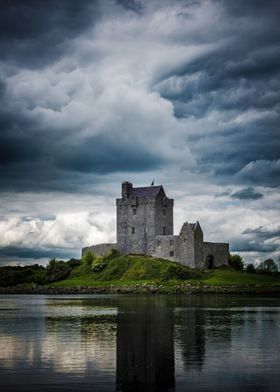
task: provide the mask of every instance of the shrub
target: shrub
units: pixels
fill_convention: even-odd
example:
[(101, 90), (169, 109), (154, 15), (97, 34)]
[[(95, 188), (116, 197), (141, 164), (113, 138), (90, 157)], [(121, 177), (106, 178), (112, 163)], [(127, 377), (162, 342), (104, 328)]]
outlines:
[(72, 268), (76, 267), (77, 266), (81, 265), (81, 263), (82, 263), (80, 259), (75, 259), (71, 258), (71, 259), (67, 261), (67, 264)]
[(90, 267), (93, 263), (95, 259), (95, 257), (93, 253), (89, 251), (87, 251), (83, 258), (83, 260), (87, 266), (88, 264)]
[(98, 256), (96, 257), (95, 257), (93, 262), (92, 265), (92, 270), (95, 272), (99, 272), (103, 270), (107, 264), (107, 260), (104, 258), (106, 257)]

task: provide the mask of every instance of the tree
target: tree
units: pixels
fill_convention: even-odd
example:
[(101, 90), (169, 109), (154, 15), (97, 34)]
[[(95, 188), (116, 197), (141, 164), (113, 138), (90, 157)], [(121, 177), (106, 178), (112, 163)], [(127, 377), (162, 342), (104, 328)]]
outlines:
[(256, 273), (256, 270), (254, 264), (249, 264), (245, 267), (247, 268), (245, 269), (247, 273)]
[(244, 264), (243, 260), (241, 256), (237, 254), (230, 254), (229, 257), (228, 262), (229, 260), (229, 265), (236, 270), (241, 271), (245, 270), (244, 269)]
[(49, 282), (53, 282), (58, 281), (64, 279), (69, 275), (71, 271), (71, 267), (65, 262), (61, 260), (51, 259), (48, 264), (46, 268), (47, 281)]
[(258, 271), (263, 272), (273, 273), (274, 272), (278, 272), (278, 269), (276, 264), (272, 258), (269, 258), (260, 263), (259, 268), (258, 266)]

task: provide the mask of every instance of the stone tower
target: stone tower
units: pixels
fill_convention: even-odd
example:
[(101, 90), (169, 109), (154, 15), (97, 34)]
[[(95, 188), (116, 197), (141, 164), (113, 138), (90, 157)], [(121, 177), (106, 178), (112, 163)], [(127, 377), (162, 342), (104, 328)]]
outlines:
[(162, 186), (154, 186), (134, 188), (131, 182), (122, 182), (122, 198), (116, 199), (117, 211), (117, 245), (120, 253), (124, 254), (128, 253), (143, 254), (153, 254), (155, 250), (155, 237), (158, 235), (173, 235), (173, 200), (166, 197), (164, 190)]

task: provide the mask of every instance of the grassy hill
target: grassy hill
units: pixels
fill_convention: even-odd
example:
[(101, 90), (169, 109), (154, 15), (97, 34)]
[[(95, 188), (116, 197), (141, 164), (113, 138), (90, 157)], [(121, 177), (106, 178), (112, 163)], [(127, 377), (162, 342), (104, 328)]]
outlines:
[(232, 287), (254, 287), (258, 286), (269, 287), (274, 291), (280, 290), (280, 274), (273, 276), (237, 271), (227, 267), (211, 270), (197, 271), (175, 262), (147, 256), (137, 255), (125, 255), (127, 256), (105, 257), (98, 257), (91, 263), (82, 262), (82, 264), (74, 268), (66, 279), (60, 281), (52, 284), (52, 287), (65, 287), (86, 286), (91, 287), (130, 286), (142, 284), (160, 285), (160, 287), (170, 288), (175, 287), (198, 287), (202, 289), (207, 287), (214, 290), (217, 286)]
[(131, 292), (217, 292), (222, 293), (226, 292), (237, 293), (267, 293), (280, 294), (280, 273), (275, 273), (271, 275), (256, 273), (248, 273), (227, 267), (211, 270), (200, 271), (191, 269), (179, 263), (149, 256), (139, 255), (130, 255), (120, 256), (114, 251), (103, 257), (94, 257), (90, 254), (80, 260), (58, 261), (54, 259), (50, 261), (47, 267), (37, 265), (21, 267), (0, 267), (0, 292), (31, 292), (35, 293), (62, 292), (71, 292), (75, 293), (84, 292)]
[(106, 284), (118, 284), (122, 285), (129, 284), (133, 284), (141, 282), (166, 282), (172, 280), (188, 280), (197, 281), (202, 279), (203, 273), (191, 269), (176, 262), (169, 261), (162, 259), (147, 256), (135, 255), (128, 255), (124, 256), (118, 256), (112, 259), (104, 257), (95, 259), (97, 260), (91, 265), (84, 262), (79, 266), (73, 269), (67, 279), (54, 283), (53, 286), (60, 286), (69, 287), (78, 285), (93, 286), (98, 286)]

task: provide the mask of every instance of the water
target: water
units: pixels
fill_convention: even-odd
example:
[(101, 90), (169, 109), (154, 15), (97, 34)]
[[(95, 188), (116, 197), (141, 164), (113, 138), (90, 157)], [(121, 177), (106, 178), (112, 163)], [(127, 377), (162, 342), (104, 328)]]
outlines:
[(31, 296), (1, 295), (0, 300), (0, 391), (172, 391), (278, 391), (280, 378), (280, 299), (215, 296), (106, 296), (96, 295), (74, 296)]

